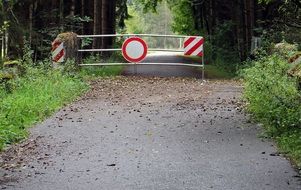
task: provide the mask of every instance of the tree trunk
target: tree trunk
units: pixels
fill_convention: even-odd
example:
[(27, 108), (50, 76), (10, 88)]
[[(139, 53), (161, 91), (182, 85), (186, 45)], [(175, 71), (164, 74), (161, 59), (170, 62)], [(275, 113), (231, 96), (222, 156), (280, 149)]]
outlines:
[(33, 25), (33, 3), (34, 2), (30, 1), (29, 10), (29, 44), (31, 47), (32, 43), (32, 39)]
[[(2, 52), (3, 50), (3, 37), (1, 34), (0, 39), (0, 63), (3, 63), (1, 62), (3, 58)], [(2, 66), (1, 64), (0, 66)]]
[(254, 37), (255, 18), (255, 12), (254, 14), (255, 10), (255, 4), (256, 4), (255, 0), (250, 0), (250, 33), (251, 39), (253, 35)]
[[(102, 25), (103, 21), (101, 17), (101, 12), (102, 0), (94, 0), (94, 5), (93, 3), (94, 10), (94, 14), (93, 18), (94, 22), (93, 27), (93, 33), (94, 35), (98, 35), (101, 34)], [(93, 46), (92, 44), (93, 49), (102, 47), (101, 46), (101, 38), (94, 38), (93, 41)]]
[(239, 16), (240, 14), (240, 20), (239, 18), (240, 24), (240, 40), (241, 38), (240, 42), (240, 46), (241, 56), (240, 58), (242, 62), (243, 61), (246, 59), (246, 34), (245, 36), (246, 32), (246, 27), (245, 20), (244, 16), (245, 18), (245, 1), (240, 1), (239, 3), (240, 11)]
[(243, 6), (243, 8), (244, 12), (243, 10), (244, 21), (243, 19), (244, 23), (244, 45), (245, 53), (248, 54), (248, 52), (250, 48), (249, 49), (250, 45), (249, 47), (250, 38), (249, 29), (250, 29), (249, 24), (250, 22), (249, 17), (250, 11), (249, 0), (245, 0)]
[[(2, 55), (4, 59), (6, 56), (7, 48), (6, 50), (7, 46), (7, 32), (8, 31), (4, 30), (2, 38), (2, 44), (3, 53)], [(7, 2), (4, 2), (2, 8), (3, 6), (3, 18), (5, 22), (7, 19), (6, 15), (7, 13)]]
[(62, 33), (63, 29), (64, 21), (63, 22), (64, 18), (64, 0), (60, 0), (59, 9), (59, 20), (61, 31)]
[[(102, 32), (100, 33), (104, 34), (108, 34), (108, 25), (109, 19), (108, 21), (109, 7), (109, 0), (102, 0), (101, 15), (102, 25)], [(102, 48), (107, 48), (108, 46), (108, 38), (106, 37), (107, 38), (102, 38)]]
[[(102, 34), (115, 34), (115, 19), (116, 15), (115, 11), (116, 7), (116, 0), (102, 0)], [(113, 38), (111, 37), (105, 37), (107, 38), (103, 38), (102, 45), (103, 48), (111, 48), (113, 44)]]
[(244, 36), (243, 27), (244, 29), (243, 22), (243, 7), (240, 0), (236, 0), (234, 4), (234, 8), (235, 16), (234, 20), (236, 24), (236, 29), (237, 45), (237, 49), (239, 53), (240, 60), (242, 61), (244, 58)]
[[(115, 24), (116, 26), (116, 0), (111, 0), (110, 3), (109, 11), (110, 9), (109, 18), (109, 33), (114, 34), (116, 33), (115, 28), (116, 30)], [(112, 37), (112, 41), (113, 43), (113, 39)]]
[[(81, 14), (80, 12), (82, 19), (85, 15), (85, 0), (81, 0)], [(81, 28), (82, 26), (81, 30), (81, 34), (84, 34), (84, 24), (82, 24)]]
[(71, 0), (70, 13), (69, 15), (72, 17), (75, 16), (75, 0)]

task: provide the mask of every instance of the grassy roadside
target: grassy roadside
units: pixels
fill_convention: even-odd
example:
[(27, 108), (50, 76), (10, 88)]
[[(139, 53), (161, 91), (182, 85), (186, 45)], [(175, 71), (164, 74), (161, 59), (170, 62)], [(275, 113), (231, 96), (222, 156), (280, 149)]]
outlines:
[(0, 150), (2, 150), (8, 145), (19, 141), (27, 137), (27, 128), (49, 116), (67, 103), (69, 103), (88, 89), (87, 84), (83, 82), (78, 78), (63, 75), (60, 71), (43, 71), (39, 69), (34, 69), (30, 68), (27, 72), (26, 76), (21, 78), (17, 78), (11, 81), (13, 89), (11, 93), (7, 93), (2, 87), (0, 91)]
[(235, 72), (232, 73), (224, 69), (219, 67), (220, 66), (212, 65), (205, 65), (205, 79), (231, 79), (235, 77)]
[[(257, 121), (263, 124), (267, 136), (274, 139), (278, 146), (279, 151), (287, 156), (298, 169), (301, 170), (301, 107), (300, 103), (301, 93), (297, 88), (296, 79), (287, 76), (287, 73), (289, 66), (286, 60), (279, 56), (272, 55), (250, 63), (254, 66), (248, 68), (243, 70), (245, 82), (244, 98), (248, 101), (248, 110), (254, 117)], [(231, 71), (234, 68), (228, 68), (214, 64), (210, 65), (206, 64), (205, 67), (205, 73), (208, 78), (227, 79), (235, 77), (236, 73)], [(183, 57), (198, 63), (201, 63), (201, 57)]]
[[(15, 143), (26, 138), (28, 134), (27, 129), (33, 125), (43, 120), (65, 105), (71, 102), (79, 96), (89, 89), (87, 81), (92, 80), (98, 77), (113, 76), (119, 75), (121, 72), (123, 67), (119, 66), (101, 67), (85, 67), (78, 71), (74, 66), (74, 62), (68, 60), (63, 69), (57, 70), (53, 70), (48, 67), (34, 67), (30, 66), (26, 69), (26, 73), (23, 77), (18, 77), (8, 82), (11, 89), (9, 93), (7, 90), (7, 83), (0, 83), (0, 152), (8, 145)], [(97, 61), (98, 57), (94, 57), (86, 60), (86, 63), (92, 63)], [(118, 59), (120, 56), (113, 56), (109, 59)], [(31, 61), (27, 61), (31, 64), (34, 65)], [(44, 63), (41, 63), (47, 65), (48, 61)]]
[(297, 130), (292, 130), (280, 135), (276, 137), (275, 138), (276, 141), (280, 151), (281, 152), (289, 157), (294, 165), (298, 166), (297, 167), (300, 171), (301, 173), (301, 129), (295, 129)]
[[(230, 79), (235, 77), (236, 76), (236, 72), (231, 68), (227, 68), (227, 67), (221, 65), (211, 64), (205, 64), (205, 79)], [(202, 62), (202, 58), (197, 56), (182, 56), (183, 58), (193, 62), (201, 64)]]
[(244, 96), (247, 102), (248, 102), (247, 109), (257, 121), (263, 124), (267, 136), (273, 138), (277, 144), (280, 152), (288, 156), (298, 169), (301, 169), (301, 102), (300, 104), (301, 97), (301, 93), (297, 86), (297, 78), (288, 76), (287, 74), (289, 67), (287, 60), (277, 54), (275, 54), (253, 61), (251, 67), (244, 69), (243, 74), (245, 83)]
[(105, 77), (109, 76), (110, 77), (120, 75), (122, 71), (123, 67), (124, 66), (89, 66), (82, 68), (79, 74), (84, 80), (91, 80), (95, 79), (99, 77)]
[[(110, 77), (120, 75), (123, 69), (123, 66), (83, 66), (80, 71), (79, 75), (85, 80), (92, 80), (98, 77)], [(114, 53), (109, 57), (104, 59), (99, 56), (90, 56), (83, 60), (83, 64), (105, 63), (118, 63), (123, 62), (123, 58), (121, 54), (119, 53)]]
[[(287, 73), (289, 66), (286, 60), (279, 56), (272, 55), (250, 63), (252, 67), (243, 70), (245, 82), (244, 97), (248, 103), (248, 111), (254, 116), (255, 120), (263, 124), (267, 136), (274, 139), (278, 146), (279, 151), (287, 156), (298, 169), (301, 170), (301, 106), (300, 104), (301, 92), (297, 90), (296, 78), (287, 77)], [(210, 65), (205, 64), (205, 73), (209, 78), (226, 79), (233, 78), (236, 74), (235, 69), (214, 64)], [(198, 63), (201, 63), (201, 57), (183, 57)]]

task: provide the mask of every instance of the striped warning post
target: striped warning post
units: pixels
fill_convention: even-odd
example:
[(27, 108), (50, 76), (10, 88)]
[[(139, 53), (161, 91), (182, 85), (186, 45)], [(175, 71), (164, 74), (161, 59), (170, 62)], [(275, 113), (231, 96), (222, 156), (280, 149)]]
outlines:
[(191, 36), (193, 37), (189, 37), (185, 38), (184, 45), (184, 55), (199, 56), (203, 56), (203, 52), (204, 38), (202, 37)]
[(65, 58), (65, 51), (63, 42), (62, 42), (55, 40), (52, 44), (52, 60), (57, 63), (61, 63), (64, 62)]

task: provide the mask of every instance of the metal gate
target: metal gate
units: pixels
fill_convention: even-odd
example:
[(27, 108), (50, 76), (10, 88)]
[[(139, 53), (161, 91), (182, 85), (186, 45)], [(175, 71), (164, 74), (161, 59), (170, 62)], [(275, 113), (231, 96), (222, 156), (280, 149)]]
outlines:
[[(134, 62), (112, 63), (102, 63), (84, 64), (80, 63), (79, 66), (106, 66), (129, 65), (160, 65), (177, 66), (198, 67), (202, 68), (202, 77), (204, 80), (204, 71), (205, 67), (204, 60), (204, 46), (203, 48), (204, 41), (203, 37), (194, 36), (176, 35), (171, 35), (149, 34), (107, 34), (103, 35), (79, 35), (77, 36), (80, 41), (86, 38), (92, 39), (95, 38), (107, 38), (111, 37), (124, 39), (125, 40), (132, 37), (138, 37), (143, 39), (148, 38), (148, 40), (145, 40), (146, 42), (151, 41), (150, 39), (158, 38), (166, 41), (166, 39), (172, 39), (178, 42), (178, 47), (166, 48), (166, 44), (164, 44), (164, 47), (153, 47), (147, 48), (148, 52), (177, 52), (183, 54), (181, 55), (186, 55), (190, 56), (192, 55), (197, 56), (201, 56), (202, 60), (201, 64), (197, 63), (193, 64), (183, 63), (151, 63), (139, 62), (141, 63)], [(121, 47), (117, 48), (103, 49), (79, 49), (78, 52), (80, 54), (84, 52), (107, 52), (122, 51)]]

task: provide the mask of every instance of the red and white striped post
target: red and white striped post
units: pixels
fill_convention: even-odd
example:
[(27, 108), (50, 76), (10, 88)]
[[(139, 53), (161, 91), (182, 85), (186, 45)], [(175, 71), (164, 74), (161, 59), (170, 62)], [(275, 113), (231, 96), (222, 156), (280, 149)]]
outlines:
[(202, 72), (202, 78), (204, 81), (204, 73), (205, 75), (204, 68), (204, 39), (203, 37), (191, 36), (186, 38), (185, 37), (184, 46), (184, 55), (191, 56), (197, 56), (202, 57), (202, 63), (203, 67)]
[(65, 61), (65, 55), (66, 55), (64, 47), (64, 43), (60, 41), (57, 38), (52, 44), (52, 61), (55, 63), (61, 63)]

